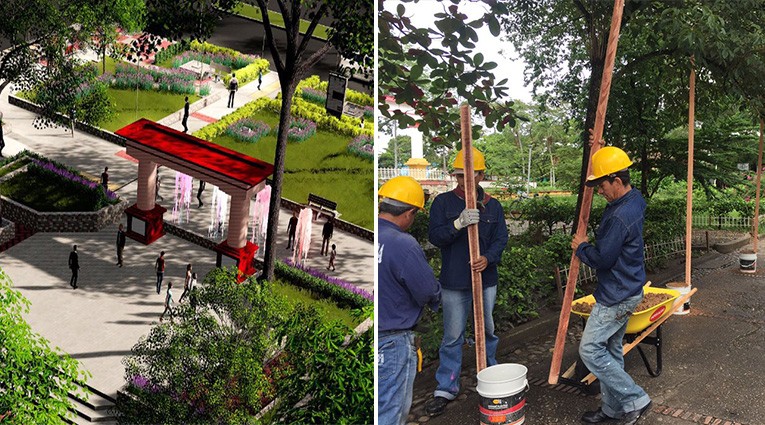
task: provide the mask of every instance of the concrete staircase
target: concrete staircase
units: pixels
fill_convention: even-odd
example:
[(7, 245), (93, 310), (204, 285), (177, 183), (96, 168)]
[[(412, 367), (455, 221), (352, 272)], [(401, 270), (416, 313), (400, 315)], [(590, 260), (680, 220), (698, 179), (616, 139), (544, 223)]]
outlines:
[(65, 423), (72, 425), (84, 425), (88, 424), (111, 425), (116, 425), (117, 423), (113, 410), (115, 406), (116, 400), (112, 397), (88, 385), (85, 385), (91, 393), (88, 400), (84, 400), (78, 396), (70, 392), (68, 397), (74, 406), (71, 410), (77, 415), (72, 419), (65, 419)]

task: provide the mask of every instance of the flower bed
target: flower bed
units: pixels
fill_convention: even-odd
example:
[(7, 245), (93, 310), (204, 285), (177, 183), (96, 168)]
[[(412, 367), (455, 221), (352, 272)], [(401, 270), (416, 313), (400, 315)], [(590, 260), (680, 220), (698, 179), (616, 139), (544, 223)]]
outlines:
[(316, 123), (310, 120), (299, 117), (293, 117), (291, 121), (289, 130), (288, 131), (288, 140), (295, 142), (303, 142), (316, 134)]
[(232, 137), (243, 142), (254, 143), (270, 133), (270, 128), (268, 125), (261, 121), (250, 118), (242, 118), (226, 128), (226, 133)]
[(117, 64), (115, 73), (113, 79), (110, 77), (104, 77), (111, 82), (111, 86), (118, 89), (132, 89), (153, 90), (156, 85), (160, 91), (164, 91), (177, 94), (196, 94), (195, 84), (196, 74), (190, 71), (179, 69), (167, 70), (159, 68), (153, 68), (137, 67), (124, 64)]
[(326, 104), (326, 92), (322, 92), (316, 89), (311, 88), (303, 88), (301, 94), (302, 98), (308, 101), (322, 105)]
[(310, 290), (328, 297), (342, 305), (347, 305), (353, 308), (361, 308), (370, 305), (374, 302), (374, 295), (343, 280), (329, 276), (312, 268), (292, 263), (291, 259), (285, 259), (284, 263), (277, 261), (275, 264), (275, 274), (280, 278), (294, 285), (304, 287)]
[(363, 135), (359, 135), (352, 140), (348, 145), (348, 151), (353, 154), (368, 160), (373, 160), (374, 143), (371, 136)]
[(172, 68), (179, 68), (184, 64), (194, 60), (207, 64), (216, 63), (230, 68), (237, 69), (242, 68), (256, 61), (258, 56), (241, 54), (236, 55), (226, 52), (215, 52), (217, 53), (189, 50), (173, 58), (172, 63)]

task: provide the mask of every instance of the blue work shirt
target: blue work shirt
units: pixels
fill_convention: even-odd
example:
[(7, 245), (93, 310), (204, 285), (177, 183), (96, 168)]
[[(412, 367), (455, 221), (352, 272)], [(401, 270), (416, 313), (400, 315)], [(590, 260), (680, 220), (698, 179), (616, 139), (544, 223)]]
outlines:
[(646, 203), (639, 191), (634, 188), (618, 199), (611, 202), (605, 208), (601, 222), (597, 230), (595, 245), (585, 242), (579, 245), (576, 252), (581, 261), (596, 270), (598, 282), (594, 295), (596, 302), (606, 306), (613, 306), (628, 298), (642, 293), (645, 280), (643, 226)]
[[(461, 191), (457, 189), (438, 195), (434, 200), (430, 211), (429, 234), (429, 242), (441, 249), (442, 265), (439, 280), (443, 289), (456, 290), (470, 290), (472, 286), (472, 275), (470, 265), (468, 237), (466, 228), (458, 230), (454, 227), (454, 222), (465, 208), (465, 201)], [(488, 265), (485, 270), (481, 272), (483, 289), (498, 285), (498, 277), (497, 266), (501, 259), (502, 253), (508, 241), (508, 233), (502, 206), (497, 200), (486, 196), (484, 202), (485, 208), (480, 213), (480, 221), (478, 225), (480, 255), (487, 257)]]
[(396, 224), (378, 217), (378, 307), (379, 312), (378, 331), (410, 330), (416, 325), (425, 305), (429, 305), (435, 312), (438, 308), (441, 295), (441, 287), (426, 259), (421, 247), (412, 235), (401, 230)]

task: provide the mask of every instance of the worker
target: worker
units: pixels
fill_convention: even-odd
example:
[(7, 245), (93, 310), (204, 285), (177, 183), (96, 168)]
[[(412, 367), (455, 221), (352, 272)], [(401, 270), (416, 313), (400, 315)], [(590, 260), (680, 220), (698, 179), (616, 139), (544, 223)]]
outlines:
[[(442, 266), (439, 278), (442, 288), (442, 302), (444, 333), (439, 352), (439, 366), (436, 374), (437, 386), (433, 398), (426, 403), (426, 412), (431, 416), (437, 416), (444, 412), (446, 405), (457, 397), (460, 390), (460, 378), (464, 337), (467, 321), (473, 305), (472, 286), (472, 271), (480, 272), (482, 277), (486, 357), (488, 367), (496, 364), (496, 353), (499, 339), (494, 333), (493, 310), (497, 294), (498, 276), (497, 268), (508, 240), (508, 233), (501, 204), (483, 191), (479, 183), (483, 180), (486, 167), (484, 156), (473, 147), (473, 176), (464, 176), (464, 150), (459, 151), (453, 164), (457, 187), (436, 197), (430, 210), (429, 241), (441, 250)], [(469, 250), (467, 226), (478, 223), (479, 249), (478, 259), (471, 265)], [(477, 209), (467, 209), (465, 202), (465, 182), (469, 177), (475, 180)]]
[(425, 199), (421, 185), (413, 177), (399, 176), (388, 181), (377, 191), (380, 198), (378, 220), (378, 301), (379, 315), (377, 348), (378, 364), (378, 425), (405, 425), (412, 402), (414, 378), (417, 370), (418, 358), (413, 329), (421, 316), (426, 305), (437, 312), (441, 291), (440, 285), (428, 263), (420, 245), (406, 230), (411, 227), (418, 211), (424, 207)]
[(586, 236), (575, 235), (571, 245), (579, 260), (596, 270), (598, 282), (594, 295), (596, 301), (585, 327), (579, 349), (579, 354), (586, 367), (599, 379), (602, 397), (601, 405), (597, 410), (584, 413), (582, 421), (588, 423), (598, 423), (619, 420), (624, 424), (634, 425), (651, 407), (651, 399), (624, 369), (622, 341), (630, 315), (642, 299), (645, 280), (643, 228), (646, 203), (639, 191), (631, 187), (628, 167), (633, 163), (624, 151), (615, 147), (604, 147), (592, 155), (592, 174), (587, 177), (585, 184), (590, 187), (597, 187), (597, 192), (608, 201), (595, 237), (595, 245), (589, 243)]

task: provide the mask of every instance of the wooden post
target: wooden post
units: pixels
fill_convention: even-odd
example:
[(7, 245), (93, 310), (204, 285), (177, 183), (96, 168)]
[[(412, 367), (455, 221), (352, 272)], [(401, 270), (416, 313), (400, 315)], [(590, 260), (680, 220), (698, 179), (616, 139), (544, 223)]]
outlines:
[[(464, 153), (464, 165), (465, 195), (466, 208), (476, 209), (476, 191), (474, 173), (472, 145), (472, 131), (470, 117), (470, 106), (465, 104), (460, 107), (460, 118), (462, 149)], [(476, 359), (477, 373), (486, 368), (486, 353), (483, 297), (482, 274), (471, 269), (473, 306), (474, 316), (474, 329), (476, 345)], [(478, 223), (469, 225), (467, 229), (468, 235), (470, 262), (471, 266), (477, 261), (480, 256)]]
[(695, 112), (695, 66), (694, 59), (691, 57), (691, 67), (689, 89), (689, 127), (688, 134), (687, 175), (686, 219), (686, 245), (685, 268), (685, 287), (691, 287), (692, 236), (692, 201), (693, 179), (694, 157)]
[(760, 193), (761, 183), (761, 178), (763, 163), (762, 159), (763, 155), (763, 140), (765, 128), (765, 118), (761, 116), (760, 121), (759, 149), (757, 166), (756, 189), (756, 195), (754, 217), (753, 229), (752, 233), (753, 237), (753, 251), (756, 255), (758, 251), (759, 218)]
[[(603, 144), (602, 137), (614, 63), (624, 5), (624, 0), (615, 0), (599, 96), (595, 125), (592, 134), (593, 138), (587, 170), (589, 176), (592, 170), (592, 156)], [(580, 261), (573, 251), (570, 266), (559, 322), (548, 381), (552, 385), (557, 384), (559, 377), (571, 307), (576, 287), (576, 280), (579, 271)], [(593, 195), (593, 188), (584, 187), (583, 197), (577, 229), (577, 235), (584, 236), (587, 230)]]

